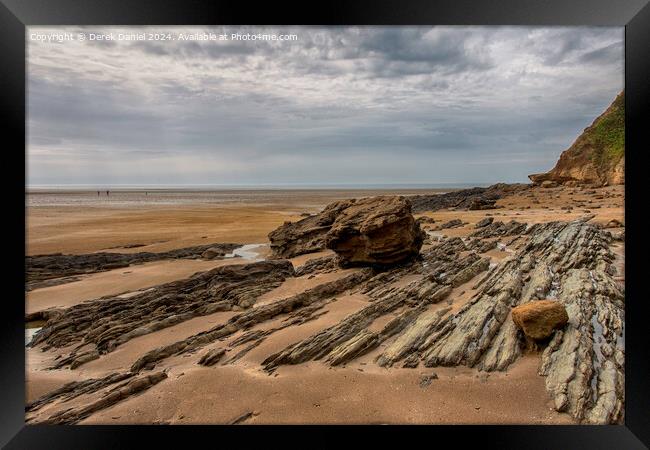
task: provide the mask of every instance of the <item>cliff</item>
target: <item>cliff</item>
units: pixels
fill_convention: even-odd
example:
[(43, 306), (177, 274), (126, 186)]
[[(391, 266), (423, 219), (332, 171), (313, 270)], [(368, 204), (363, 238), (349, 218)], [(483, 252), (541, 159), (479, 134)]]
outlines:
[(568, 149), (563, 152), (554, 168), (547, 173), (528, 175), (533, 183), (540, 183), (546, 181), (551, 181), (559, 183), (608, 185), (615, 184), (624, 184), (624, 163), (625, 133), (624, 90), (616, 98), (606, 111), (602, 114), (588, 127), (584, 131)]

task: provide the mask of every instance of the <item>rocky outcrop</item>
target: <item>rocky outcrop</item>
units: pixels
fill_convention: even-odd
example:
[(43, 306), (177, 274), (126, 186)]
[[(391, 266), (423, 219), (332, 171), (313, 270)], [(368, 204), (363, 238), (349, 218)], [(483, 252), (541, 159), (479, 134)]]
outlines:
[(500, 221), (492, 222), (480, 228), (470, 236), (472, 237), (487, 238), (501, 237), (519, 235), (525, 232), (527, 228), (527, 224), (512, 220), (506, 223)]
[(603, 114), (596, 118), (592, 124), (586, 128), (571, 146), (561, 154), (559, 160), (553, 169), (546, 173), (529, 175), (530, 180), (537, 184), (547, 182), (577, 184), (575, 183), (605, 185), (624, 184), (625, 160), (624, 156), (625, 142), (625, 119), (624, 92), (621, 92)]
[(561, 329), (568, 321), (568, 315), (563, 305), (559, 301), (545, 300), (532, 301), (516, 307), (512, 309), (512, 320), (518, 328), (522, 330), (527, 337), (536, 340), (543, 340), (549, 338), (553, 334), (556, 329)]
[[(427, 310), (427, 305), (439, 303), (449, 295), (453, 286), (453, 280), (469, 267), (488, 267), (478, 255), (471, 253), (465, 256), (460, 256), (460, 249), (466, 249), (461, 239), (454, 238), (424, 252), (421, 261), (415, 261), (408, 265), (378, 274), (360, 287), (359, 291), (370, 297), (372, 301), (370, 305), (344, 319), (340, 323), (268, 357), (263, 363), (265, 370), (270, 371), (281, 364), (295, 364), (314, 359), (325, 359), (333, 365), (342, 364), (368, 352), (386, 340), (401, 332)], [(401, 308), (406, 308), (403, 312), (389, 322), (377, 333), (367, 331), (367, 327), (376, 319)], [(412, 275), (420, 274), (419, 278), (401, 288), (391, 285), (408, 273)], [(448, 310), (433, 315), (438, 318), (444, 315)]]
[(296, 222), (286, 222), (268, 235), (270, 241), (270, 245), (273, 257), (278, 258), (291, 258), (298, 255), (320, 251), (325, 248), (325, 235), (331, 228), (338, 215), (345, 209), (355, 202), (353, 200), (344, 200), (327, 205), (324, 210), (315, 215), (307, 217)]
[(499, 183), (486, 188), (480, 187), (453, 191), (441, 194), (421, 195), (409, 196), (414, 212), (433, 211), (449, 208), (454, 208), (460, 210), (473, 210), (492, 209), (496, 207), (496, 201), (509, 195), (529, 189), (530, 185), (522, 184), (511, 184)]
[(338, 254), (341, 264), (350, 265), (388, 265), (398, 263), (417, 255), (422, 245), (426, 235), (414, 218), (411, 213), (411, 205), (408, 199), (398, 196), (387, 196), (360, 199), (352, 203), (340, 212), (325, 237), (325, 246)]
[(440, 225), (435, 228), (437, 230), (442, 230), (447, 229), (456, 228), (464, 226), (464, 223), (459, 219), (453, 219), (451, 220), (446, 222)]
[(46, 394), (27, 404), (25, 408), (26, 412), (36, 411), (45, 405), (57, 400), (68, 401), (84, 394), (89, 394), (95, 392), (113, 384), (132, 377), (134, 374), (130, 372), (125, 373), (112, 373), (103, 378), (95, 379), (89, 379), (67, 383), (61, 387)]
[[(268, 357), (263, 363), (265, 370), (270, 371), (283, 364), (296, 364), (314, 359), (324, 360), (332, 365), (344, 364), (386, 343), (376, 362), (387, 367), (403, 361), (403, 367), (417, 367), (420, 363), (428, 367), (465, 365), (485, 371), (505, 370), (523, 353), (525, 345), (524, 335), (510, 318), (512, 308), (545, 298), (554, 300), (567, 310), (568, 321), (561, 330), (556, 330), (543, 355), (539, 373), (546, 376), (546, 385), (559, 411), (565, 411), (579, 421), (591, 423), (620, 423), (623, 412), (624, 349), (622, 338), (623, 324), (623, 295), (614, 279), (613, 254), (608, 247), (612, 235), (579, 219), (574, 222), (553, 222), (533, 225), (493, 223), (479, 230), (489, 236), (513, 235), (518, 241), (517, 249), (501, 263), (488, 269), (488, 260), (468, 251), (467, 244), (458, 238), (447, 239), (422, 253), (421, 259), (402, 267), (377, 274), (362, 285), (359, 290), (372, 299), (369, 305), (339, 322)], [(434, 306), (449, 295), (452, 288), (464, 285), (472, 286), (474, 293), (465, 305), (455, 310)], [(379, 317), (399, 313), (379, 331), (370, 331), (370, 325)], [(419, 277), (401, 288), (392, 284), (406, 274)]]
[(323, 257), (311, 259), (303, 265), (296, 268), (295, 273), (296, 277), (307, 275), (311, 275), (319, 273), (326, 273), (339, 269), (338, 258), (336, 255), (329, 255)]
[(105, 271), (153, 261), (167, 259), (196, 259), (200, 258), (213, 259), (224, 256), (240, 246), (240, 244), (224, 243), (213, 243), (204, 245), (171, 250), (157, 253), (151, 252), (125, 253), (96, 253), (73, 255), (58, 254), (26, 256), (26, 268), (27, 290), (39, 287), (44, 287), (43, 281), (59, 278)]
[(304, 310), (307, 309), (309, 316), (327, 300), (359, 284), (372, 276), (372, 270), (364, 269), (338, 279), (318, 286), (291, 297), (253, 308), (228, 320), (225, 324), (220, 324), (210, 329), (169, 345), (163, 346), (146, 353), (132, 364), (131, 371), (138, 372), (145, 368), (150, 368), (160, 361), (172, 356), (193, 351), (224, 337), (229, 336), (240, 330), (252, 327), (256, 324), (275, 318), (283, 314), (290, 314), (287, 324), (303, 323), (305, 319)]
[(211, 366), (219, 362), (226, 352), (226, 350), (221, 348), (215, 348), (217, 349), (212, 349), (207, 352), (199, 359), (198, 364), (206, 366)]
[(148, 389), (167, 378), (167, 374), (161, 371), (147, 375), (143, 375), (132, 379), (110, 390), (103, 396), (97, 400), (86, 405), (65, 409), (45, 419), (34, 421), (40, 424), (49, 425), (67, 425), (74, 424), (96, 412), (107, 408), (130, 397)]
[(392, 196), (381, 196), (335, 202), (329, 205), (319, 214), (307, 217), (297, 222), (287, 222), (269, 234), (273, 256), (277, 258), (288, 258), (329, 248), (334, 250), (340, 257), (339, 262), (346, 264), (391, 264), (402, 261), (417, 254), (426, 235), (412, 216), (410, 201), (404, 197)]
[(81, 355), (75, 350), (68, 356), (57, 363), (58, 368), (73, 363), (77, 366), (95, 357), (93, 350), (87, 350), (88, 343), (100, 354), (107, 353), (131, 339), (168, 327), (195, 317), (238, 308), (247, 308), (254, 304), (258, 296), (278, 286), (287, 278), (294, 275), (293, 265), (287, 260), (277, 260), (225, 266), (197, 274), (190, 278), (161, 285), (130, 297), (107, 297), (79, 304), (65, 310), (48, 322), (34, 337), (30, 345), (35, 346), (43, 344), (47, 347), (64, 347), (76, 343), (76, 348), (87, 347)]
[(478, 222), (476, 223), (475, 228), (477, 229), (482, 228), (491, 224), (495, 221), (494, 220), (492, 217), (485, 217)]

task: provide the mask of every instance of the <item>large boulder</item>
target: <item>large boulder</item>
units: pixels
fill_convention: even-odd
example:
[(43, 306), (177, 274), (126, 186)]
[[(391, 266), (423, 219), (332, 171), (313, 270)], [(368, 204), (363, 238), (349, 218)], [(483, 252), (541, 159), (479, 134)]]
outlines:
[(329, 204), (322, 212), (295, 222), (287, 222), (269, 234), (272, 256), (276, 258), (290, 258), (302, 254), (320, 251), (326, 248), (334, 250), (340, 257), (340, 263), (358, 265), (369, 264), (388, 265), (402, 261), (418, 254), (426, 235), (411, 213), (411, 204), (408, 199), (400, 196), (382, 196), (359, 199), (342, 200)]
[(325, 207), (323, 211), (318, 214), (304, 218), (296, 222), (286, 222), (268, 235), (273, 258), (291, 258), (302, 254), (320, 251), (325, 249), (325, 236), (338, 216), (340, 212), (352, 204), (355, 200), (345, 200), (332, 203)]
[(417, 255), (422, 245), (426, 235), (411, 213), (411, 203), (407, 198), (400, 196), (382, 196), (359, 199), (353, 202), (340, 212), (325, 237), (325, 246), (335, 251), (344, 265), (362, 265), (369, 264), (388, 265), (404, 261)]
[(556, 329), (561, 329), (568, 321), (568, 316), (564, 306), (560, 302), (551, 300), (541, 300), (537, 301), (532, 301), (518, 306), (512, 309), (512, 318), (515, 325), (522, 330), (527, 337), (536, 340), (544, 340), (551, 336)]

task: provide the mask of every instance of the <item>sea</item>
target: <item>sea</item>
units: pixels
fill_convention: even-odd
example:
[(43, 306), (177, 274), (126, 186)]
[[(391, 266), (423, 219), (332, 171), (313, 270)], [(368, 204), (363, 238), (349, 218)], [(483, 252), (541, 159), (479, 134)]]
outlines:
[(108, 206), (123, 207), (145, 205), (217, 204), (277, 203), (284, 202), (292, 196), (332, 197), (338, 194), (342, 197), (358, 197), (393, 193), (403, 195), (438, 194), (454, 190), (487, 185), (479, 183), (439, 183), (435, 184), (338, 184), (250, 185), (184, 185), (180, 186), (140, 185), (97, 186), (87, 185), (36, 185), (26, 186), (26, 207), (41, 207)]

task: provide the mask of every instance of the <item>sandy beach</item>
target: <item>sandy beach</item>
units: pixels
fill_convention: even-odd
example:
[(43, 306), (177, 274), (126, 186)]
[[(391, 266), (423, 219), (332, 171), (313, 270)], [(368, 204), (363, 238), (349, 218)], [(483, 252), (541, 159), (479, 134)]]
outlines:
[[(287, 220), (298, 220), (301, 213), (314, 213), (333, 201), (349, 198), (389, 194), (409, 195), (427, 193), (444, 192), (444, 189), (424, 189), (370, 190), (366, 189), (344, 190), (337, 189), (305, 190), (301, 189), (251, 190), (230, 190), (212, 192), (178, 191), (114, 191), (107, 197), (103, 191), (100, 197), (93, 191), (36, 190), (27, 195), (27, 255), (63, 252), (69, 254), (115, 250), (123, 252), (148, 251), (162, 251), (210, 242), (232, 242), (244, 244), (267, 242), (267, 234)], [(121, 248), (133, 244), (146, 244), (146, 247), (127, 249)]]
[[(236, 332), (200, 350), (164, 359), (155, 369), (166, 371), (167, 378), (149, 389), (81, 419), (80, 424), (181, 423), (446, 423), (557, 424), (576, 423), (570, 415), (554, 410), (542, 376), (538, 375), (540, 352), (528, 351), (505, 371), (485, 372), (472, 367), (399, 368), (378, 367), (373, 361), (390, 344), (390, 340), (362, 356), (335, 368), (319, 360), (279, 367), (270, 374), (261, 369), (266, 357), (333, 325), (371, 304), (372, 298), (360, 293), (343, 294), (330, 299), (315, 319), (270, 333), (266, 339), (229, 364), (227, 360), (242, 348), (236, 342), (244, 333), (269, 331), (282, 324), (281, 317)], [(34, 205), (28, 208), (28, 254), (161, 251), (213, 242), (259, 244), (252, 257), (211, 260), (190, 259), (162, 260), (80, 276), (73, 282), (31, 290), (26, 296), (26, 313), (32, 313), (53, 308), (66, 308), (106, 296), (127, 298), (162, 284), (185, 279), (195, 273), (269, 257), (268, 234), (284, 222), (300, 220), (302, 213), (316, 213), (333, 200), (360, 196), (369, 192), (294, 192), (255, 203), (249, 199), (244, 204), (202, 203), (117, 205), (111, 204), (82, 208), (66, 205)], [(595, 189), (574, 188), (534, 189), (534, 204), (528, 192), (499, 199), (497, 209), (482, 211), (444, 210), (415, 214), (432, 218), (438, 223), (460, 218), (466, 225), (437, 232), (448, 237), (471, 235), (477, 222), (487, 216), (503, 221), (517, 220), (528, 224), (574, 220), (591, 212), (591, 223), (605, 225), (614, 219), (624, 222), (622, 185)], [(27, 403), (70, 382), (101, 377), (128, 369), (142, 354), (213, 328), (239, 313), (235, 310), (202, 315), (131, 339), (109, 352), (76, 368), (48, 369), (72, 347), (45, 348), (41, 345), (27, 348)], [(260, 308), (360, 271), (354, 267), (290, 278), (258, 297), (252, 308)], [(102, 390), (63, 401), (54, 401), (27, 415), (36, 423), (63, 409), (82, 406), (102, 398)], [(209, 368), (196, 364), (202, 352), (218, 347), (227, 348), (223, 362)], [(460, 310), (469, 297), (470, 281), (453, 290), (449, 302), (454, 311)], [(334, 253), (327, 250), (290, 258), (294, 268)], [(508, 254), (496, 248), (486, 254), (497, 264)], [(374, 322), (370, 330), (380, 330), (397, 311)], [(617, 243), (618, 264), (621, 270), (624, 247)], [(136, 248), (122, 248), (134, 244), (145, 244)], [(427, 376), (435, 373), (436, 378), (427, 381)]]

